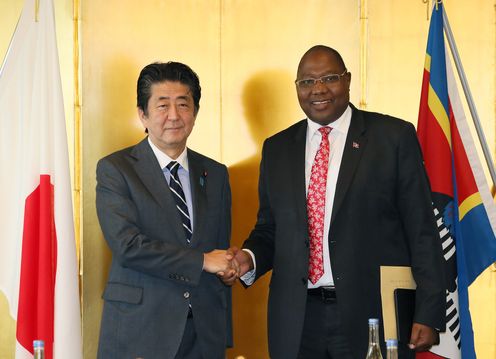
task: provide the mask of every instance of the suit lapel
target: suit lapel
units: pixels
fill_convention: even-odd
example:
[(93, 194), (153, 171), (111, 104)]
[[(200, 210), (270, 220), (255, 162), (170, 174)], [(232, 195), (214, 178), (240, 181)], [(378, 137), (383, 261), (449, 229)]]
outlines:
[(206, 194), (207, 178), (208, 173), (201, 160), (196, 153), (188, 149), (188, 160), (189, 170), (190, 186), (192, 195), (193, 209), (193, 234), (191, 240), (191, 245), (195, 245), (200, 237), (203, 229), (207, 208), (207, 196)]
[(147, 137), (135, 147), (131, 153), (137, 160), (134, 164), (135, 171), (145, 187), (150, 193), (155, 200), (164, 210), (164, 215), (175, 232), (175, 237), (179, 239), (184, 238), (184, 232), (179, 214), (176, 208), (176, 204), (159, 164), (148, 142)]
[(290, 145), (289, 152), (289, 159), (291, 160), (289, 176), (293, 181), (295, 190), (294, 192), (296, 205), (298, 212), (298, 218), (304, 218), (306, 227), (307, 223), (306, 196), (305, 171), (305, 159), (306, 145), (307, 121), (303, 119), (297, 127), (293, 138), (294, 142)]
[(367, 143), (367, 139), (365, 131), (365, 124), (362, 111), (357, 110), (354, 106), (350, 104), (352, 111), (352, 117), (345, 145), (339, 173), (336, 187), (335, 196), (331, 218), (331, 226), (342, 204), (353, 178), (355, 172)]

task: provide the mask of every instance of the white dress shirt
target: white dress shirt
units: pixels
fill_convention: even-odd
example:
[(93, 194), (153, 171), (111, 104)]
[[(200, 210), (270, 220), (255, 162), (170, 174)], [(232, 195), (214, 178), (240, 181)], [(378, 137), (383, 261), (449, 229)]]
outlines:
[[(332, 274), (328, 242), (330, 223), (338, 175), (343, 155), (346, 139), (351, 121), (352, 110), (349, 105), (342, 115), (335, 121), (328, 125), (333, 130), (329, 133), (330, 149), (326, 191), (326, 199), (324, 223), (323, 251), (324, 273), (322, 277), (314, 284), (308, 281), (308, 288), (314, 288), (324, 286), (333, 286), (334, 282)], [(305, 165), (305, 181), (307, 194), (311, 173), (311, 169), (317, 152), (320, 146), (321, 138), (321, 134), (318, 130), (323, 126), (317, 123), (307, 119), (308, 126), (306, 136)], [(256, 262), (254, 254), (250, 250), (244, 249), (251, 255), (254, 265), (254, 269), (240, 278), (245, 284), (251, 285), (255, 279), (256, 269)]]
[[(332, 123), (327, 125), (333, 129), (329, 134), (330, 150), (326, 189), (326, 197), (324, 223), (323, 252), (324, 274), (314, 285), (308, 280), (308, 288), (314, 288), (324, 286), (334, 286), (334, 281), (332, 275), (329, 250), (328, 241), (329, 236), (330, 222), (333, 206), (337, 181), (347, 135), (351, 120), (351, 108), (348, 106), (342, 116)], [(307, 119), (308, 124), (306, 140), (305, 167), (305, 180), (307, 195), (310, 179), (312, 166), (317, 152), (320, 146), (322, 135), (318, 130), (324, 126)]]

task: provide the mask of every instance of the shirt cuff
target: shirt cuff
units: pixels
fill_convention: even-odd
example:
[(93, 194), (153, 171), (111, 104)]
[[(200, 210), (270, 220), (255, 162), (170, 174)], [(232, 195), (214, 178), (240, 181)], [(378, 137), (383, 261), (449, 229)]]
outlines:
[(255, 257), (252, 251), (248, 249), (241, 249), (246, 252), (251, 256), (254, 267), (251, 271), (249, 271), (239, 278), (242, 281), (248, 286), (252, 285), (254, 283), (256, 275), (256, 262)]

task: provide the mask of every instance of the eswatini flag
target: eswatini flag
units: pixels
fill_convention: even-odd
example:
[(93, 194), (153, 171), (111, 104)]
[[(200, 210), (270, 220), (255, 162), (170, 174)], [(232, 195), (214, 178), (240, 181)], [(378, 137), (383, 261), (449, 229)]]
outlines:
[[(7, 298), (10, 314), (16, 321), (15, 359), (33, 358), (33, 339), (45, 340), (46, 359), (82, 358), (78, 278), (74, 234), (66, 128), (65, 124), (52, 0), (26, 1), (0, 72), (0, 292)], [(10, 358), (12, 353), (4, 353)], [(40, 7), (35, 11), (37, 2)]]
[(423, 152), (426, 168), (431, 184), (433, 203), (444, 252), (448, 287), (446, 313), (446, 332), (442, 333), (440, 345), (434, 346), (430, 352), (417, 354), (417, 358), (425, 359), (430, 358), (470, 359), (475, 357), (473, 333), (468, 300), (468, 287), (484, 269), (496, 260), (496, 212), (474, 144), (471, 137), (457, 89), (450, 61), (446, 53), (443, 32), (443, 4), (439, 3), (433, 9), (430, 25), (422, 88), (417, 132)]

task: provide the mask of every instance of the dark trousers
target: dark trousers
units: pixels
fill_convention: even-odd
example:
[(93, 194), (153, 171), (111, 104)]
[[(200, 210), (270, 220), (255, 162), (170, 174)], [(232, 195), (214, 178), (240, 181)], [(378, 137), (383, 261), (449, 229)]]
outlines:
[(182, 340), (178, 351), (174, 359), (203, 359), (199, 341), (198, 341), (193, 319), (190, 315), (187, 320)]
[(347, 339), (343, 331), (337, 305), (336, 299), (323, 298), (317, 295), (308, 295), (305, 316), (304, 326), (298, 359), (354, 359)]

